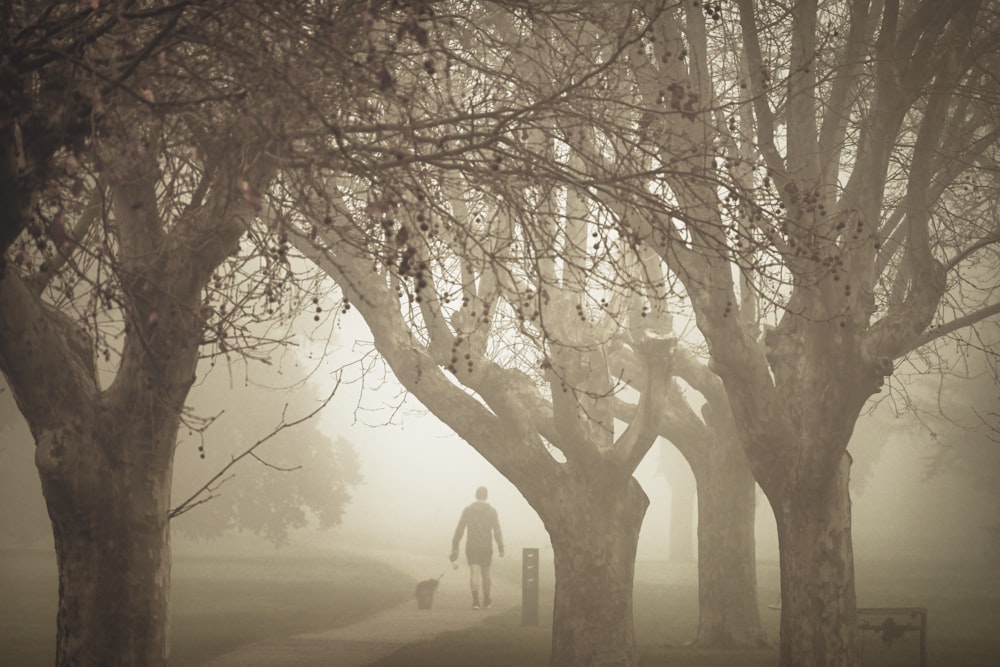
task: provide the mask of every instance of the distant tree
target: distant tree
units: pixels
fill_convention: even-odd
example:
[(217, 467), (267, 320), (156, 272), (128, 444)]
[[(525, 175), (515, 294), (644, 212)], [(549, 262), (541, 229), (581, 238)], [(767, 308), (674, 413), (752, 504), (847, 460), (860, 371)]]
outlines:
[[(673, 444), (689, 464), (695, 480), (694, 490), (697, 502), (698, 581), (699, 589), (699, 626), (695, 644), (707, 648), (740, 648), (765, 646), (771, 643), (761, 625), (757, 593), (756, 526), (756, 483), (747, 461), (721, 379), (689, 350), (681, 348), (674, 351), (671, 369), (675, 377), (662, 400), (658, 432)], [(676, 380), (681, 379), (704, 399), (702, 407), (695, 412)], [(625, 412), (634, 413), (634, 406), (627, 406)]]
[[(342, 437), (333, 440), (319, 430), (316, 420), (309, 420), (292, 428), (281, 430), (206, 488), (204, 493), (192, 499), (189, 510), (175, 517), (172, 525), (180, 534), (199, 539), (212, 539), (234, 531), (254, 533), (279, 546), (289, 543), (289, 530), (312, 525), (321, 529), (336, 526), (350, 500), (350, 490), (362, 481), (357, 454), (352, 444)], [(212, 415), (212, 425), (202, 433), (192, 433), (178, 443), (173, 489), (176, 508), (232, 461), (275, 430), (278, 424), (306, 416), (321, 404), (304, 400), (314, 382), (294, 380), (286, 371), (280, 378), (286, 389), (267, 387), (244, 380), (234, 387), (224, 369), (214, 369), (203, 382), (193, 388), (189, 399), (201, 414)], [(274, 375), (265, 375), (256, 382), (274, 381)]]
[[(189, 510), (173, 518), (172, 527), (182, 535), (197, 539), (213, 539), (234, 531), (254, 533), (280, 546), (289, 543), (289, 530), (312, 525), (322, 529), (337, 526), (350, 499), (350, 490), (362, 481), (357, 454), (351, 443), (342, 438), (332, 440), (318, 429), (314, 419), (278, 432), (273, 438), (267, 438), (285, 416), (290, 421), (307, 415), (320, 404), (304, 400), (310, 386), (296, 386), (280, 389), (245, 383), (231, 389), (221, 368), (195, 386), (188, 400), (201, 414), (212, 415), (211, 426), (180, 439), (175, 457), (171, 497), (176, 511), (181, 502), (190, 499)], [(51, 544), (52, 533), (33, 460), (31, 435), (8, 390), (0, 390), (0, 501), (0, 543), (30, 546)], [(198, 497), (190, 497), (232, 461), (265, 437), (267, 441), (213, 482)]]
[(668, 560), (677, 563), (695, 563), (696, 556), (694, 535), (696, 496), (695, 480), (690, 476), (689, 465), (676, 449), (665, 443), (661, 445), (659, 472), (666, 479), (671, 492), (671, 511), (670, 511)]
[(985, 369), (996, 368), (995, 346), (986, 338), (987, 346), (968, 353), (969, 369), (980, 368), (980, 374), (966, 379), (938, 376), (922, 376), (908, 388), (904, 417), (911, 417), (911, 411), (921, 406), (918, 423), (908, 419), (910, 433), (931, 443), (930, 452), (924, 462), (924, 481), (947, 479), (977, 492), (979, 500), (987, 505), (984, 512), (982, 507), (956, 508), (968, 514), (980, 514), (991, 518), (978, 527), (985, 533), (986, 555), (994, 564), (1000, 563), (1000, 523), (996, 518), (1000, 509), (1000, 490), (995, 482), (1000, 471), (1000, 413), (997, 409), (998, 401), (997, 381)]

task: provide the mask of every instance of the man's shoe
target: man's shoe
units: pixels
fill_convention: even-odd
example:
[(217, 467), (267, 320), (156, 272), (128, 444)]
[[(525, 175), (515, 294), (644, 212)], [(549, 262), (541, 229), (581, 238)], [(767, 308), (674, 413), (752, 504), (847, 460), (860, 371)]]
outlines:
[(485, 598), (483, 606), (486, 610), (490, 608), (492, 604), (492, 600), (489, 598)]

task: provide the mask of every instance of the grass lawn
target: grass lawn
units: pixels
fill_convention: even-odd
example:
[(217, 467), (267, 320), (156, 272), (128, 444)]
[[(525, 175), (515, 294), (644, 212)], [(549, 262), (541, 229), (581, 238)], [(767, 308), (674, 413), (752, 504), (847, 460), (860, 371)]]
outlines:
[[(172, 665), (192, 667), (241, 645), (262, 639), (346, 624), (410, 597), (413, 580), (383, 564), (351, 555), (293, 556), (281, 551), (267, 557), (176, 556), (173, 581)], [(867, 607), (919, 606), (928, 608), (930, 667), (994, 667), (1000, 664), (1000, 571), (967, 564), (899, 561), (857, 563), (858, 604)], [(697, 590), (694, 567), (643, 561), (636, 566), (635, 625), (643, 667), (771, 667), (777, 663), (776, 649), (732, 652), (697, 650), (684, 646), (697, 631)], [(409, 646), (376, 663), (377, 667), (547, 667), (551, 628), (552, 570), (542, 555), (540, 626), (522, 628), (520, 609), (492, 617), (482, 625), (460, 632), (446, 633), (429, 642)], [(0, 666), (27, 667), (52, 664), (56, 594), (55, 565), (50, 553), (0, 549)], [(912, 632), (887, 649), (877, 638), (866, 637), (864, 667), (917, 666), (916, 635)], [(776, 638), (779, 614), (766, 606), (778, 599), (778, 575), (775, 563), (761, 563), (758, 574), (762, 619), (771, 638)], [(521, 559), (512, 554), (498, 563), (496, 576), (519, 580)]]
[[(861, 563), (857, 564), (858, 606), (877, 607), (916, 606), (928, 608), (928, 664), (932, 667), (995, 667), (1000, 664), (1000, 571), (954, 563), (902, 562)], [(664, 563), (640, 562), (637, 567), (635, 597), (635, 626), (643, 667), (771, 667), (777, 664), (777, 650), (717, 651), (692, 649), (684, 646), (697, 632), (697, 592), (694, 570)], [(494, 617), (480, 626), (464, 631), (444, 634), (427, 643), (409, 646), (375, 663), (372, 667), (510, 667), (547, 667), (550, 648), (551, 618), (551, 572), (542, 572), (542, 600), (550, 601), (540, 609), (541, 626), (522, 628), (519, 610)], [(865, 640), (864, 667), (918, 666), (917, 633), (910, 633), (888, 647), (869, 635)], [(777, 639), (779, 613), (766, 607), (778, 599), (777, 564), (762, 563), (758, 572), (762, 620), (772, 639)]]
[[(174, 560), (171, 630), (171, 664), (181, 667), (195, 666), (241, 645), (269, 637), (330, 628), (350, 623), (408, 598), (412, 595), (413, 579), (381, 563), (354, 556), (334, 554), (313, 557), (289, 556), (280, 551), (271, 556), (241, 557), (176, 556)], [(43, 551), (0, 549), (0, 667), (37, 667), (54, 665), (55, 614), (57, 601), (56, 567), (53, 554)]]

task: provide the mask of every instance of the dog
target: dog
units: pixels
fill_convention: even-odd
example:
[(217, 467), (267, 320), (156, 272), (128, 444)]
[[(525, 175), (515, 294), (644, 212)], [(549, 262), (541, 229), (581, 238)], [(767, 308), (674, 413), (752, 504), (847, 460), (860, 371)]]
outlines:
[(418, 582), (415, 588), (415, 595), (418, 609), (425, 610), (431, 609), (434, 595), (439, 585), (440, 577), (425, 580)]

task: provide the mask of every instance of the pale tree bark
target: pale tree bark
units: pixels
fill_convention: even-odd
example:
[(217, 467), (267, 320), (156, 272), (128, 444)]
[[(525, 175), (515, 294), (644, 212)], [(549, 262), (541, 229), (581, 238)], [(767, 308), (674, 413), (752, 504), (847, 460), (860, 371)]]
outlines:
[[(660, 434), (676, 446), (694, 474), (698, 513), (697, 533), (698, 553), (699, 625), (693, 645), (704, 648), (736, 649), (769, 646), (770, 641), (763, 629), (759, 612), (756, 564), (756, 483), (745, 456), (721, 380), (686, 350), (678, 349), (673, 356), (672, 370), (706, 399), (700, 415), (696, 414), (675, 383), (664, 393), (659, 422)], [(621, 417), (627, 420), (632, 407), (622, 406)]]
[[(838, 32), (825, 32), (822, 38), (839, 37), (838, 47), (828, 53), (820, 46), (817, 2), (798, 3), (787, 15), (773, 5), (737, 2), (746, 73), (738, 108), (725, 127), (714, 121), (712, 76), (706, 64), (704, 14), (688, 11), (682, 19), (663, 13), (654, 27), (657, 51), (666, 54), (692, 49), (690, 60), (664, 58), (656, 69), (637, 67), (637, 84), (651, 102), (657, 90), (692, 91), (679, 111), (692, 122), (672, 125), (659, 153), (672, 170), (666, 176), (684, 225), (670, 225), (668, 210), (636, 227), (682, 281), (710, 350), (712, 369), (722, 379), (749, 462), (777, 517), (781, 550), (782, 610), (781, 663), (784, 667), (855, 666), (855, 602), (847, 446), (853, 426), (866, 400), (879, 390), (896, 360), (917, 344), (934, 317), (945, 290), (945, 266), (934, 256), (929, 225), (933, 197), (955, 178), (939, 152), (974, 155), (996, 142), (996, 134), (969, 112), (951, 116), (963, 80), (980, 86), (975, 62), (996, 48), (996, 24), (981, 3), (915, 3), (904, 16), (894, 2), (870, 8), (867, 2), (846, 2)], [(739, 145), (741, 136), (751, 140), (768, 177), (763, 189), (741, 165), (742, 151), (727, 154), (725, 168), (717, 170), (713, 136)], [(771, 299), (780, 316), (763, 337), (741, 316), (753, 291)], [(748, 222), (735, 244), (711, 174), (718, 174), (743, 202), (738, 217)], [(914, 138), (897, 191), (886, 197), (890, 160), (900, 134)], [(754, 270), (756, 281), (737, 285), (730, 262), (745, 270), (756, 266), (763, 247), (783, 266), (784, 275)], [(757, 198), (772, 183), (781, 206), (774, 220)], [(774, 18), (767, 40), (779, 39), (787, 50), (765, 51), (759, 29)], [(983, 31), (973, 32), (979, 10), (985, 11)], [(986, 306), (975, 312), (978, 319), (993, 311)], [(870, 102), (857, 107), (859, 92)], [(946, 145), (949, 135), (963, 138)]]
[[(408, 309), (396, 290), (401, 281), (388, 269), (373, 270), (370, 257), (349, 249), (362, 247), (365, 241), (350, 230), (365, 227), (360, 221), (350, 221), (338, 230), (314, 224), (310, 232), (290, 235), (294, 245), (337, 282), (354, 308), (364, 317), (379, 352), (405, 388), (509, 479), (538, 513), (553, 541), (556, 579), (551, 665), (563, 667), (623, 667), (639, 665), (633, 629), (632, 588), (638, 533), (649, 500), (631, 475), (657, 436), (653, 403), (667, 377), (661, 368), (674, 341), (647, 337), (631, 342), (637, 356), (649, 363), (642, 393), (629, 427), (616, 437), (613, 431), (611, 377), (602, 343), (592, 325), (580, 321), (572, 272), (544, 286), (546, 299), (528, 299), (540, 309), (550, 346), (542, 365), (551, 391), (548, 397), (540, 391), (538, 380), (509, 362), (492, 359), (486, 350), (494, 319), (483, 314), (497, 311), (501, 293), (514, 305), (525, 305), (524, 295), (541, 291), (503, 283), (493, 267), (470, 257), (461, 257), (463, 305), (446, 314), (434, 274), (427, 270), (418, 277), (420, 324), (402, 316)], [(432, 263), (424, 238), (409, 235), (414, 261)], [(504, 254), (503, 243), (493, 240), (482, 252)], [(540, 273), (555, 276), (555, 266), (541, 266)], [(326, 240), (326, 246), (317, 248), (310, 237)], [(351, 218), (350, 208), (342, 205), (340, 214)]]

